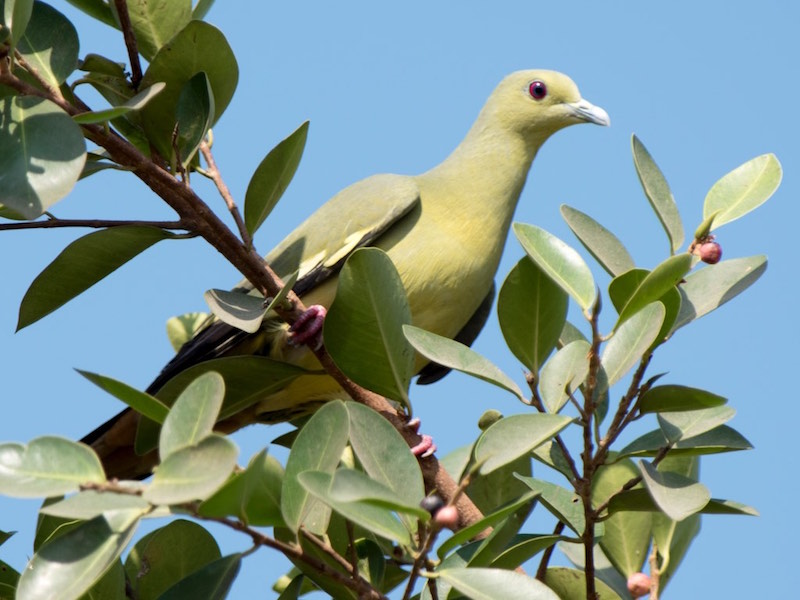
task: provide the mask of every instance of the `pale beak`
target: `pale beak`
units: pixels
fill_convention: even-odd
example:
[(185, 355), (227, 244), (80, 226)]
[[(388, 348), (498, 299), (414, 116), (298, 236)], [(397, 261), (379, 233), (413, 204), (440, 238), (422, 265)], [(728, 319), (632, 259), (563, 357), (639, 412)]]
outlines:
[(576, 118), (583, 121), (605, 126), (610, 126), (610, 118), (607, 112), (603, 109), (585, 100), (581, 99), (580, 101), (566, 105), (571, 108)]

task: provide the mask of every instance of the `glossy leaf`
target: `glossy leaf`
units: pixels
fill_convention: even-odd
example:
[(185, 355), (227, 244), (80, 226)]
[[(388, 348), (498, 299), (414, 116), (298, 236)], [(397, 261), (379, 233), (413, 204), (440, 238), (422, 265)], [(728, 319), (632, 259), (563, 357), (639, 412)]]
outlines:
[(619, 312), (619, 317), (615, 326), (615, 330), (625, 321), (649, 304), (658, 300), (673, 289), (691, 269), (693, 258), (688, 254), (679, 254), (669, 258), (650, 271), (636, 288)]
[(704, 201), (703, 212), (704, 219), (716, 214), (713, 225), (715, 229), (745, 215), (767, 201), (779, 187), (782, 177), (782, 168), (775, 154), (764, 154), (741, 165), (717, 181), (709, 191)]
[(191, 312), (168, 319), (166, 325), (167, 336), (171, 346), (176, 352), (200, 330), (204, 326), (208, 323), (211, 317), (208, 313), (200, 312)]
[[(725, 425), (722, 425), (695, 437), (683, 439), (677, 442), (670, 451), (670, 456), (699, 455), (752, 449), (751, 443), (735, 430)], [(641, 436), (629, 444), (620, 451), (620, 455), (627, 456), (655, 456), (659, 449), (667, 445), (667, 441), (662, 430), (658, 429)]]
[(680, 521), (695, 513), (699, 512), (710, 501), (710, 494), (707, 488), (698, 482), (677, 473), (659, 471), (648, 462), (639, 460), (639, 466), (645, 487), (659, 508), (671, 519), (675, 521)]
[(767, 258), (762, 255), (723, 261), (715, 265), (707, 266), (687, 276), (685, 283), (678, 287), (682, 297), (681, 309), (672, 330), (675, 330), (698, 318), (707, 314), (732, 299), (752, 285), (766, 270)]
[(513, 223), (513, 229), (515, 234), (529, 257), (557, 284), (575, 300), (582, 309), (588, 310), (596, 298), (596, 286), (590, 270), (578, 253), (564, 242), (541, 228), (529, 224)]
[(613, 277), (618, 276), (635, 267), (634, 261), (620, 240), (612, 233), (588, 215), (563, 203), (559, 210), (567, 224), (583, 245), (605, 270)]
[[(175, 35), (188, 24), (192, 16), (191, 0), (127, 0), (128, 11), (136, 38), (139, 51), (148, 61), (152, 61), (157, 52)], [(109, 3), (113, 8), (114, 2)]]
[(383, 251), (376, 248), (360, 248), (350, 256), (340, 272), (336, 297), (325, 320), (323, 337), (327, 348), (336, 364), (347, 376), (368, 389), (409, 406), (408, 389), (414, 369), (414, 352), (403, 335), (402, 326), (412, 320), (403, 284), (391, 260)]
[(726, 403), (727, 399), (707, 391), (695, 388), (679, 385), (663, 385), (649, 388), (639, 399), (639, 410), (641, 414), (664, 412), (683, 411), (720, 406)]
[(715, 406), (715, 407), (685, 411), (679, 411), (669, 412), (657, 415), (660, 427), (668, 441), (673, 442), (698, 436), (724, 424), (734, 416), (736, 411), (732, 408), (727, 406)]
[(158, 82), (166, 83), (166, 89), (141, 111), (142, 123), (148, 138), (165, 158), (172, 156), (172, 136), (176, 119), (176, 110), (181, 92), (188, 81), (198, 73), (205, 71), (214, 94), (214, 121), (218, 120), (229, 104), (238, 81), (238, 65), (231, 49), (223, 34), (213, 26), (203, 21), (191, 21), (158, 51), (144, 75), (141, 86), (146, 87)]
[(525, 257), (514, 266), (501, 287), (498, 297), (497, 311), (501, 329), (509, 348), (520, 361), (532, 372), (536, 373), (556, 345), (566, 317), (568, 302), (568, 297), (553, 280), (532, 261)]
[(3, 9), (2, 22), (11, 32), (12, 47), (21, 38), (24, 33), (32, 14), (33, 4), (33, 0), (5, 0), (3, 4)]
[(574, 420), (569, 417), (547, 414), (518, 414), (501, 419), (484, 431), (476, 443), (474, 453), (476, 461), (483, 463), (480, 469), (481, 474), (487, 474), (529, 452), (557, 434)]
[(213, 92), (207, 75), (201, 71), (190, 78), (181, 90), (176, 107), (177, 136), (176, 143), (181, 163), (185, 166), (191, 162), (197, 150), (213, 123), (215, 110)]
[(36, 553), (21, 574), (16, 597), (31, 600), (48, 600), (55, 598), (62, 600), (78, 599), (115, 563), (133, 535), (142, 512), (137, 510), (121, 510), (89, 520), (43, 545)]
[(582, 535), (586, 527), (586, 523), (582, 503), (576, 492), (546, 481), (529, 477), (516, 476), (532, 490), (539, 495), (539, 501), (554, 515), (578, 535)]
[(73, 116), (73, 120), (77, 123), (82, 124), (88, 124), (104, 122), (117, 118), (132, 111), (140, 110), (153, 98), (165, 88), (165, 83), (157, 82), (132, 97), (124, 103), (118, 106), (103, 110), (86, 112)]
[(410, 325), (403, 325), (403, 331), (408, 342), (421, 354), (432, 361), (446, 367), (460, 371), (507, 390), (522, 400), (525, 396), (515, 382), (490, 361), (467, 346), (459, 342), (424, 330)]
[(202, 375), (190, 383), (173, 404), (162, 426), (159, 443), (159, 454), (162, 461), (176, 451), (199, 443), (206, 437), (211, 435), (222, 405), (225, 391), (224, 379), (217, 372), (210, 372)]
[[(78, 63), (79, 43), (78, 35), (74, 26), (64, 15), (44, 2), (33, 2), (33, 9), (29, 23), (18, 43), (17, 48), (27, 64), (52, 86), (59, 87), (76, 68)], [(15, 4), (21, 3), (17, 0)]]
[(186, 576), (164, 592), (157, 600), (183, 600), (187, 598), (202, 598), (206, 600), (223, 600), (228, 597), (229, 592), (241, 566), (242, 554), (232, 554), (213, 561)]
[(621, 379), (635, 364), (639, 362), (655, 340), (661, 328), (665, 313), (664, 305), (655, 301), (638, 312), (622, 324), (607, 343), (601, 357), (601, 362), (607, 377), (607, 383), (605, 387), (609, 388)]
[[(618, 571), (628, 578), (631, 574), (641, 571), (647, 558), (651, 531), (651, 514), (636, 512), (625, 512), (612, 515), (604, 521), (604, 534), (599, 542), (605, 554)], [(615, 494), (630, 480), (638, 476), (639, 472), (632, 461), (626, 460), (601, 467), (596, 474), (592, 487), (592, 504), (597, 506), (606, 501)]]
[(184, 519), (177, 519), (143, 537), (131, 550), (125, 562), (125, 568), (132, 595), (141, 600), (155, 600), (171, 587), (194, 572), (220, 558), (221, 554), (214, 537), (201, 525)]
[(262, 297), (251, 295), (238, 291), (228, 291), (216, 289), (212, 289), (204, 292), (204, 298), (212, 313), (224, 323), (248, 333), (255, 333), (260, 327), (267, 310)]
[(78, 370), (81, 375), (99, 387), (123, 402), (139, 413), (159, 423), (163, 423), (170, 409), (153, 396), (112, 378), (86, 371)]
[(31, 441), (26, 445), (11, 443), (0, 444), (0, 493), (8, 496), (21, 498), (50, 497), (76, 491), (84, 484), (105, 482), (105, 475), (101, 464), (96, 454), (86, 445), (55, 436), (42, 436)]
[(451, 568), (438, 571), (439, 576), (461, 593), (472, 600), (497, 600), (499, 591), (504, 600), (559, 600), (559, 596), (543, 583), (531, 577), (512, 571), (489, 568), (477, 568), (461, 569)]
[(344, 404), (339, 401), (332, 401), (323, 405), (300, 430), (287, 460), (281, 495), (281, 511), (288, 528), (295, 532), (303, 525), (313, 532), (324, 533), (329, 517), (329, 510), (315, 500), (298, 480), (299, 475), (306, 471), (332, 473), (338, 464), (342, 453), (347, 443), (349, 432), (349, 416)]
[[(586, 581), (584, 571), (562, 567), (548, 567), (545, 577), (545, 583), (561, 598), (581, 598), (585, 597), (586, 589)], [(595, 600), (620, 600), (620, 596), (611, 588), (601, 580), (595, 579), (595, 586), (597, 595)]]
[(553, 356), (545, 365), (541, 372), (539, 386), (539, 391), (545, 406), (549, 412), (554, 414), (560, 411), (567, 402), (570, 394), (577, 390), (588, 374), (589, 368), (588, 356), (590, 351), (590, 344), (582, 339), (566, 345)]
[(645, 194), (669, 238), (671, 252), (676, 253), (683, 243), (685, 235), (679, 212), (666, 179), (645, 147), (635, 135), (632, 138), (632, 147), (634, 162), (639, 179)]
[(346, 402), (349, 419), (350, 443), (364, 471), (374, 480), (392, 491), (398, 501), (406, 505), (417, 506), (426, 493), (418, 461), (409, 450), (406, 442), (397, 430), (383, 417), (370, 408), (355, 402)]
[(222, 486), (235, 468), (238, 449), (228, 438), (213, 434), (205, 437), (197, 444), (184, 447), (171, 453), (158, 467), (149, 486), (144, 490), (143, 497), (151, 503), (169, 505), (206, 499)]
[(53, 102), (32, 96), (14, 96), (0, 99), (0, 170), (3, 174), (3, 186), (2, 201), (4, 206), (28, 219), (35, 219), (70, 192), (82, 171), (86, 156), (84, 139), (79, 126)]
[(150, 504), (139, 496), (130, 494), (106, 493), (90, 490), (85, 490), (51, 504), (42, 507), (39, 513), (69, 519), (89, 520), (108, 512), (120, 510), (138, 510), (143, 514), (150, 509)]
[(298, 167), (304, 150), (307, 137), (309, 122), (305, 121), (291, 134), (272, 149), (257, 167), (248, 185), (245, 197), (244, 212), (245, 225), (251, 236), (258, 229), (280, 199), (293, 177)]
[(70, 244), (36, 277), (24, 296), (20, 308), (17, 330), (22, 329), (54, 311), (157, 242), (175, 237), (172, 233), (157, 228), (137, 226), (126, 226), (100, 230), (81, 237)]
[(300, 484), (311, 494), (348, 520), (379, 536), (406, 546), (411, 545), (411, 538), (407, 528), (388, 510), (365, 502), (340, 502), (331, 497), (331, 488), (333, 477), (328, 473), (312, 471), (307, 471), (299, 474), (298, 479)]

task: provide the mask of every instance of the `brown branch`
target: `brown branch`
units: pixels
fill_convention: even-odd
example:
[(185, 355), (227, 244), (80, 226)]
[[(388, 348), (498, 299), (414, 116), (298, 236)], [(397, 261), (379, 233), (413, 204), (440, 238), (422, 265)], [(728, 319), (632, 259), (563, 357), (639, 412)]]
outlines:
[(19, 52), (20, 51), (15, 50), (14, 60), (27, 72), (33, 77), (36, 81), (49, 95), (62, 101), (65, 101), (60, 89), (54, 86), (39, 73), (33, 66), (29, 64)]
[(360, 579), (355, 563), (351, 563), (337, 552), (333, 547), (304, 528), (301, 527), (298, 533), (304, 538), (326, 554), (348, 573), (350, 573), (353, 579)]
[(225, 203), (235, 222), (242, 240), (247, 247), (253, 249), (253, 244), (252, 237), (247, 229), (241, 214), (237, 206), (229, 189), (225, 183), (217, 166), (210, 147), (204, 139), (200, 145), (200, 150), (207, 164), (206, 174), (212, 179)]
[[(539, 564), (535, 578), (540, 581), (544, 582), (548, 565), (555, 548), (555, 543), (546, 548)], [(565, 525), (563, 521), (558, 521), (554, 528), (553, 535), (559, 535), (563, 532)]]
[(129, 58), (131, 69), (131, 83), (134, 90), (138, 90), (138, 88), (143, 76), (135, 34), (130, 17), (127, 5), (126, 0), (114, 0), (114, 4), (119, 18), (120, 24)]
[(71, 227), (84, 228), (92, 228), (96, 229), (129, 226), (147, 226), (170, 230), (188, 230), (186, 224), (182, 221), (147, 221), (125, 220), (81, 219), (60, 219), (53, 218), (43, 221), (35, 221), (8, 223), (0, 223), (0, 231), (13, 230), (38, 229), (45, 229)]

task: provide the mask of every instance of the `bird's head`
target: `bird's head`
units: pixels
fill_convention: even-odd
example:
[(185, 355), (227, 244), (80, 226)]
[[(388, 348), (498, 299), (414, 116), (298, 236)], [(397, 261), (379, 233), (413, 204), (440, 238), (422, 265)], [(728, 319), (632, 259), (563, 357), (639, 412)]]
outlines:
[(530, 142), (540, 144), (553, 133), (569, 125), (586, 122), (601, 125), (610, 125), (610, 119), (605, 110), (583, 99), (575, 83), (567, 76), (558, 72), (543, 70), (525, 70), (512, 73), (502, 80), (490, 97), (485, 108), (491, 119), (499, 121), (504, 128), (518, 132)]

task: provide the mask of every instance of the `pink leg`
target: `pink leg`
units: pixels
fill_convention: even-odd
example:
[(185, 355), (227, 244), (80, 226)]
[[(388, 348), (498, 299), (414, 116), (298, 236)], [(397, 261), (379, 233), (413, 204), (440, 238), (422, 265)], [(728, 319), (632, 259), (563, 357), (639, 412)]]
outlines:
[(305, 344), (317, 347), (322, 343), (321, 334), (324, 321), (327, 312), (324, 306), (318, 305), (312, 305), (304, 312), (300, 316), (289, 328), (290, 334), (289, 342), (291, 345), (298, 346)]
[[(436, 453), (437, 447), (430, 435), (425, 434), (421, 434), (422, 440), (418, 444), (411, 448), (412, 453), (419, 458), (426, 458)], [(418, 432), (420, 425), (420, 420), (417, 418), (412, 418), (406, 425), (415, 432)]]

